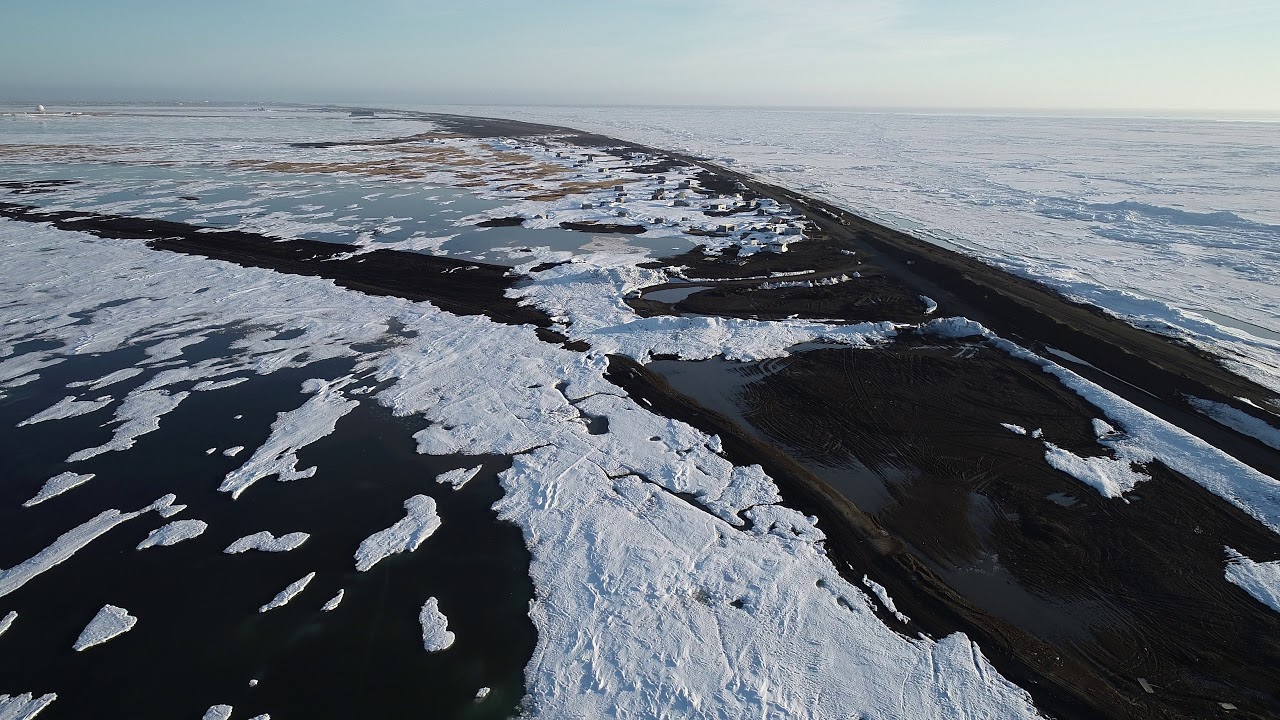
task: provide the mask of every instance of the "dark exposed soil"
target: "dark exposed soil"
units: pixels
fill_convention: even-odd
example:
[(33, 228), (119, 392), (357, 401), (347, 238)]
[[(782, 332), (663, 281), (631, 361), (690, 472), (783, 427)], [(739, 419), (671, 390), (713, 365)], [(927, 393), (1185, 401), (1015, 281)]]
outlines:
[(560, 227), (564, 229), (581, 232), (596, 233), (639, 234), (644, 232), (648, 229), (642, 225), (616, 224), (592, 222), (561, 222)]
[(497, 218), (485, 220), (475, 224), (480, 227), (514, 227), (521, 226), (525, 223), (525, 218), (517, 216)]

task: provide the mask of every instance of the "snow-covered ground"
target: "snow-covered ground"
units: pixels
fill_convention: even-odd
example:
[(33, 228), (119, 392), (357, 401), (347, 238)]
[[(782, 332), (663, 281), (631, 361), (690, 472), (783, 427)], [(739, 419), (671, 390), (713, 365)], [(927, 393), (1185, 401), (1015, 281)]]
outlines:
[(1143, 327), (1187, 337), (1233, 355), (1236, 370), (1280, 391), (1280, 132), (1276, 123), (1178, 119), (900, 113), (747, 108), (476, 106), (437, 110), (562, 124), (666, 148), (683, 149), (778, 184), (808, 192), (908, 232), (954, 246), (1111, 311)]

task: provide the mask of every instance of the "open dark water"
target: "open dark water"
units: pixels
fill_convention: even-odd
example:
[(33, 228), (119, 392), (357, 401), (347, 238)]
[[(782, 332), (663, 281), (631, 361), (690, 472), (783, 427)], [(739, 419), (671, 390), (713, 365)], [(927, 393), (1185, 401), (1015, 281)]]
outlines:
[[(0, 402), (0, 567), (10, 567), (37, 553), (62, 533), (110, 507), (132, 512), (170, 491), (189, 509), (167, 520), (151, 512), (126, 522), (0, 601), (0, 615), (15, 609), (20, 617), (0, 640), (0, 693), (59, 693), (41, 718), (199, 718), (212, 704), (233, 704), (236, 718), (268, 713), (277, 718), (503, 718), (516, 714), (523, 692), (523, 673), (537, 638), (526, 612), (534, 591), (528, 576), (529, 556), (518, 528), (498, 521), (490, 507), (502, 494), (495, 475), (510, 465), (509, 457), (419, 456), (411, 437), (422, 421), (395, 417), (366, 396), (331, 435), (299, 451), (299, 467), (319, 466), (316, 476), (286, 484), (263, 479), (234, 501), (215, 487), (266, 439), (277, 412), (296, 409), (307, 397), (298, 389), (306, 378), (337, 378), (349, 372), (350, 361), (334, 360), (260, 377), (227, 389), (194, 393), (131, 449), (69, 465), (63, 461), (69, 453), (107, 441), (114, 405), (84, 416), (16, 428), (16, 424), (69, 394), (121, 397), (151, 376), (151, 371), (96, 392), (65, 388), (66, 383), (101, 376), (144, 359), (141, 347), (96, 356), (78, 356), (41, 371), (41, 380), (16, 389)], [(362, 539), (404, 517), (402, 502), (417, 493), (435, 497), (443, 525), (415, 552), (391, 556), (366, 573), (355, 572), (353, 554)], [(98, 609), (109, 602), (139, 618), (133, 631), (77, 654), (71, 645)], [(276, 533), (307, 531), (311, 539), (293, 552), (226, 555), (221, 550), (241, 536), (266, 529)], [(418, 614), (425, 599), (435, 596), (457, 639), (452, 647), (436, 655), (423, 650)], [(176, 519), (202, 519), (210, 525), (202, 536), (173, 546), (134, 550), (150, 530)], [(98, 477), (34, 508), (20, 507), (47, 479), (68, 469)], [(288, 605), (260, 615), (257, 610), (287, 585), (313, 570), (318, 576)], [(219, 356), (239, 334), (229, 330), (186, 350), (185, 361)], [(483, 472), (458, 492), (433, 481), (439, 472), (483, 463)], [(330, 614), (319, 610), (342, 587), (346, 592), (342, 604)], [(220, 450), (238, 444), (247, 448), (233, 459)], [(483, 702), (474, 697), (481, 686), (493, 689)]]

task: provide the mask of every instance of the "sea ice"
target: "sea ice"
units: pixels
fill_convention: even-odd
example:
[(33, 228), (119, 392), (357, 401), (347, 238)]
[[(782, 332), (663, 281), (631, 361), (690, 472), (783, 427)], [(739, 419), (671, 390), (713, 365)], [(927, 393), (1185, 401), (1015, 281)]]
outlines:
[(1, 618), (0, 619), (0, 635), (3, 635), (12, 625), (18, 616), (17, 611), (11, 611)]
[(23, 503), (23, 507), (32, 507), (72, 489), (94, 478), (96, 474), (80, 474), (68, 471), (60, 474), (48, 480), (42, 487), (35, 496)]
[(341, 391), (350, 379), (331, 382), (315, 379), (302, 384), (304, 392), (311, 393), (312, 397), (296, 410), (279, 413), (271, 428), (271, 435), (240, 468), (228, 474), (218, 489), (223, 492), (230, 492), (233, 498), (237, 498), (256, 481), (274, 475), (282, 482), (308, 478), (316, 473), (315, 467), (299, 471), (296, 467), (298, 450), (332, 433), (338, 421), (358, 405), (359, 401), (345, 398)]
[(1227, 546), (1225, 550), (1228, 560), (1226, 567), (1226, 578), (1243, 589), (1260, 602), (1280, 613), (1280, 560), (1268, 562), (1256, 562)]
[(85, 460), (106, 452), (126, 450), (134, 445), (137, 437), (158, 430), (160, 422), (160, 417), (176, 408), (190, 394), (186, 392), (171, 394), (164, 389), (130, 393), (116, 410), (114, 422), (120, 423), (115, 432), (113, 438), (104, 445), (79, 451), (68, 457), (67, 462), (76, 462)]
[(393, 554), (414, 551), (441, 526), (441, 521), (436, 511), (436, 503), (430, 496), (416, 495), (403, 502), (408, 515), (391, 527), (373, 534), (363, 541), (355, 553), (357, 571), (367, 571), (379, 562)]
[(227, 554), (236, 554), (252, 550), (268, 552), (285, 552), (293, 550), (299, 547), (311, 536), (307, 533), (303, 532), (288, 533), (277, 538), (269, 531), (261, 531), (238, 539), (222, 551)]
[(1027, 435), (1027, 430), (1023, 427), (1015, 424), (1005, 423), (1001, 423), (1001, 426), (1013, 433), (1019, 435)]
[(472, 468), (462, 468), (446, 472), (436, 477), (436, 481), (442, 484), (447, 484), (452, 486), (455, 491), (460, 490), (463, 486), (477, 475), (483, 466), (477, 466)]
[(49, 693), (37, 698), (31, 693), (25, 693), (20, 695), (12, 696), (5, 694), (0, 694), (0, 720), (31, 720), (58, 698), (56, 693)]
[(232, 717), (233, 707), (228, 705), (216, 705), (209, 708), (204, 715), (202, 720), (228, 720)]
[(35, 577), (70, 558), (76, 552), (94, 540), (120, 524), (152, 510), (162, 514), (172, 507), (175, 497), (171, 494), (159, 499), (152, 504), (137, 511), (125, 513), (117, 509), (106, 510), (88, 521), (64, 533), (51, 544), (29, 559), (6, 570), (0, 570), (0, 598), (18, 589)]
[(268, 611), (285, 605), (289, 602), (297, 595), (302, 592), (309, 583), (315, 576), (316, 572), (311, 572), (302, 578), (292, 583), (279, 593), (268, 603), (259, 608), (259, 613), (264, 613)]
[(56, 404), (19, 423), (18, 427), (30, 425), (51, 420), (65, 419), (90, 413), (107, 406), (113, 402), (113, 398), (108, 396), (88, 401), (79, 401), (73, 396), (66, 396)]
[(450, 647), (454, 643), (455, 635), (447, 629), (447, 618), (439, 611), (437, 598), (432, 597), (425, 602), (420, 612), (419, 619), (422, 628), (423, 644), (427, 652), (433, 653), (442, 651)]
[(125, 609), (108, 604), (102, 607), (81, 633), (73, 646), (74, 651), (82, 651), (90, 647), (104, 643), (132, 629), (137, 622), (137, 618), (130, 615)]
[(137, 550), (158, 546), (170, 546), (183, 541), (195, 538), (202, 534), (208, 527), (207, 523), (201, 520), (189, 519), (172, 522), (154, 530), (142, 541), (137, 546)]
[(227, 457), (233, 457), (245, 449), (243, 446), (233, 446), (223, 451), (222, 454)]
[(343, 589), (339, 589), (335, 596), (325, 603), (322, 607), (322, 612), (330, 612), (338, 607), (344, 598), (345, 590)]
[(481, 687), (476, 694), (476, 700), (483, 700), (490, 694), (491, 690), (489, 687)]

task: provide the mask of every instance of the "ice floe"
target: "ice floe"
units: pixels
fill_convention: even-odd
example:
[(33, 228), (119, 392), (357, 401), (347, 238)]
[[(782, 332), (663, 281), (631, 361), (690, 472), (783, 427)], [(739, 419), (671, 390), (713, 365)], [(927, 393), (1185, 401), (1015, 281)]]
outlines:
[(2, 617), (0, 617), (0, 635), (2, 635), (11, 627), (18, 616), (17, 611), (10, 611)]
[(76, 651), (82, 651), (90, 647), (104, 643), (127, 632), (133, 628), (137, 622), (137, 618), (129, 614), (125, 609), (108, 604), (101, 608), (85, 628), (72, 647)]
[(271, 427), (271, 434), (265, 444), (258, 448), (241, 467), (227, 475), (219, 489), (237, 498), (256, 481), (273, 475), (282, 482), (312, 477), (316, 471), (315, 467), (300, 470), (296, 468), (298, 450), (332, 433), (338, 421), (358, 405), (359, 401), (344, 397), (341, 390), (349, 380), (331, 382), (315, 379), (303, 383), (303, 391), (313, 395), (299, 409), (280, 413)]
[(416, 495), (403, 502), (408, 515), (391, 527), (373, 534), (361, 542), (355, 554), (356, 568), (362, 572), (368, 570), (382, 560), (394, 554), (414, 551), (441, 526), (441, 521), (436, 511), (436, 503), (430, 496)]
[(113, 398), (109, 396), (87, 401), (78, 401), (75, 396), (66, 396), (56, 404), (19, 423), (18, 427), (25, 426), (47, 421), (70, 418), (90, 413), (107, 406), (113, 402)]
[(245, 449), (243, 446), (233, 446), (223, 451), (222, 454), (227, 457), (233, 457)]
[(205, 521), (189, 519), (172, 522), (151, 531), (147, 537), (137, 545), (136, 549), (141, 550), (147, 548), (159, 546), (170, 546), (199, 536), (209, 527)]
[(226, 547), (223, 552), (227, 554), (237, 554), (252, 550), (268, 552), (285, 552), (293, 550), (299, 547), (311, 536), (307, 533), (303, 532), (288, 533), (277, 538), (269, 531), (264, 530), (238, 539)]
[(344, 598), (345, 590), (343, 589), (339, 589), (335, 596), (325, 603), (321, 608), (323, 612), (330, 612), (338, 607)]
[(1280, 560), (1268, 562), (1256, 562), (1227, 546), (1225, 550), (1228, 559), (1225, 570), (1227, 579), (1243, 589), (1260, 602), (1280, 613)]
[(446, 472), (437, 476), (436, 480), (438, 483), (450, 485), (455, 491), (460, 489), (478, 474), (483, 466), (477, 466), (472, 468), (462, 468)]
[(71, 462), (83, 461), (106, 452), (126, 450), (134, 445), (137, 437), (158, 430), (160, 422), (160, 417), (174, 409), (189, 395), (186, 391), (172, 394), (165, 390), (150, 390), (130, 393), (116, 410), (114, 422), (119, 423), (111, 440), (104, 445), (75, 452), (66, 461)]
[(259, 608), (259, 612), (262, 613), (281, 607), (287, 604), (296, 596), (301, 593), (316, 575), (314, 571), (292, 583), (279, 593), (268, 603)]
[(435, 653), (448, 649), (455, 641), (454, 633), (447, 630), (447, 617), (439, 611), (437, 598), (432, 597), (425, 602), (420, 612), (419, 619), (422, 630), (423, 645), (427, 652)]
[(37, 697), (30, 693), (25, 693), (18, 695), (0, 694), (0, 720), (31, 720), (57, 699), (57, 693), (50, 693)]
[(42, 487), (35, 496), (23, 503), (23, 507), (32, 507), (68, 491), (94, 478), (95, 474), (81, 474), (68, 471), (49, 479)]
[(1027, 435), (1027, 430), (1023, 427), (1015, 424), (1005, 423), (1001, 423), (1001, 426), (1013, 433), (1019, 435)]
[(8, 569), (0, 570), (0, 598), (18, 589), (37, 576), (72, 557), (76, 552), (97, 538), (119, 525), (153, 510), (161, 514), (171, 508), (176, 498), (171, 494), (162, 497), (150, 505), (135, 512), (122, 512), (117, 509), (106, 510), (88, 521), (64, 533), (48, 546), (29, 559)]
[(233, 712), (233, 707), (228, 705), (216, 705), (209, 708), (203, 716), (202, 720), (230, 720)]
[(910, 619), (900, 612), (884, 587), (867, 576), (865, 574), (862, 580), (863, 585), (872, 591), (885, 609), (891, 613), (901, 622), (908, 623)]

